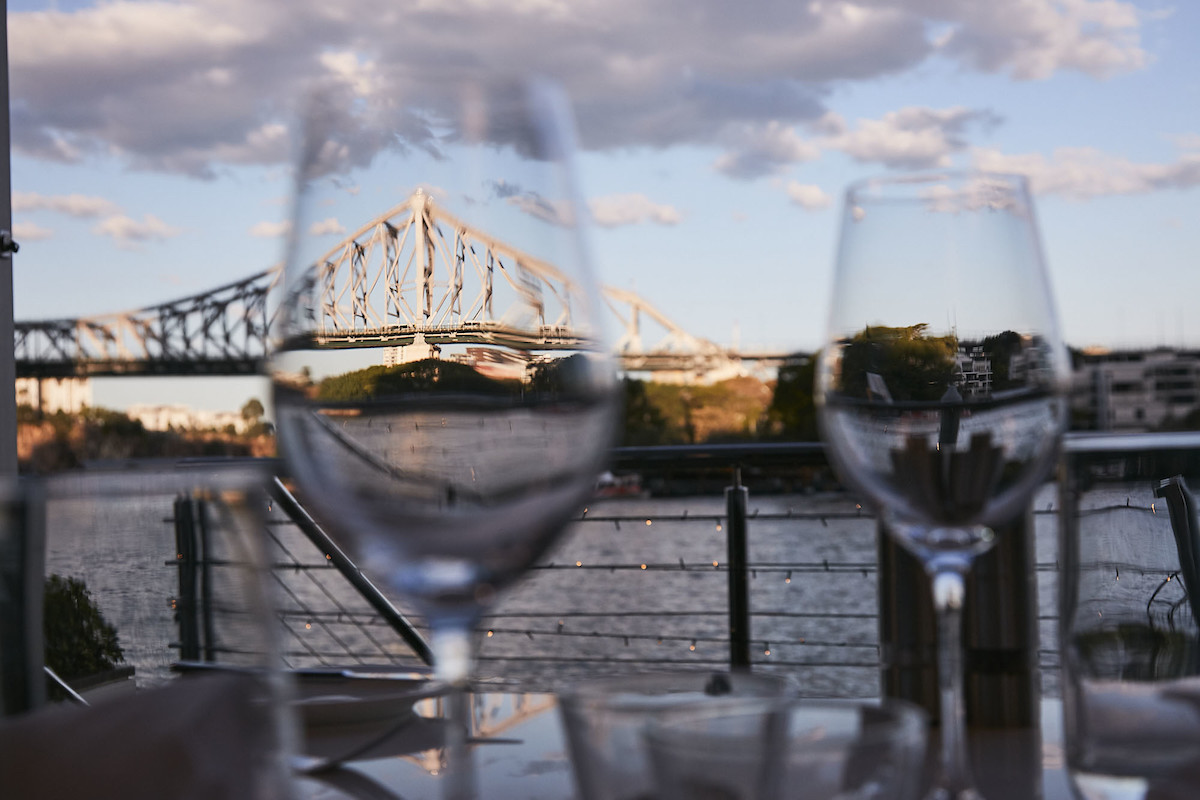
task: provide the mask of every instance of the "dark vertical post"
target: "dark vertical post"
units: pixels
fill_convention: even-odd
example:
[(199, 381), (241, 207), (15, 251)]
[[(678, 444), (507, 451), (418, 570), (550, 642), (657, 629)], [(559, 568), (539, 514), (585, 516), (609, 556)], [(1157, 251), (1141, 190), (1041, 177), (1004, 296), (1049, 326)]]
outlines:
[(0, 716), (27, 712), (41, 706), (45, 700), (43, 620), (45, 531), (41, 495), (35, 484), (18, 484), (13, 481), (3, 485), (0, 513)]
[[(1032, 515), (1027, 513), (1005, 526), (997, 528), (994, 547), (977, 557), (967, 578), (963, 628), (965, 701), (968, 725), (987, 728), (1022, 728), (1037, 725), (1040, 699), (1040, 676), (1037, 657), (1037, 600)], [(939, 713), (936, 656), (936, 629), (929, 579), (919, 561), (894, 541), (880, 522), (878, 534), (879, 573), (879, 612), (882, 694), (912, 701), (925, 707), (936, 722)]]
[(726, 488), (728, 592), (730, 640), (730, 664), (732, 668), (750, 668), (750, 637), (747, 552), (747, 521), (748, 489), (741, 484), (740, 467), (734, 467), (733, 486)]
[(213, 616), (211, 565), (212, 557), (208, 520), (208, 505), (203, 499), (196, 499), (193, 504), (199, 545), (200, 587), (200, 611), (202, 623), (204, 660), (208, 662), (214, 661), (215, 643)]
[(7, 1), (0, 0), (0, 112), (3, 116), (0, 120), (0, 343), (4, 343), (0, 350), (0, 387), (10, 387), (0, 391), (0, 476), (17, 475), (15, 374), (12, 267), (16, 246), (12, 241), (10, 129), (7, 30)]
[(174, 503), (174, 516), (177, 551), (179, 594), (176, 610), (180, 637), (180, 658), (184, 661), (198, 661), (200, 656), (199, 635), (196, 608), (196, 546), (191, 499), (185, 496), (179, 496)]

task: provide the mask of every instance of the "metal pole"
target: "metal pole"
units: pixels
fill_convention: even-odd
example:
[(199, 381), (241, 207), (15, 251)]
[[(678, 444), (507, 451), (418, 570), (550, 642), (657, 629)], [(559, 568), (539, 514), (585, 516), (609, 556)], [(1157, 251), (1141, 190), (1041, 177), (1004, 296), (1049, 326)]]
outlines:
[(0, 342), (5, 343), (0, 348), (0, 386), (10, 386), (9, 390), (0, 392), (0, 476), (17, 475), (15, 375), (12, 266), (16, 245), (12, 240), (10, 130), (7, 31), (7, 1), (0, 0), (0, 104), (4, 112), (0, 123)]
[(198, 661), (200, 657), (199, 632), (196, 603), (196, 548), (193, 505), (189, 497), (182, 495), (176, 498), (174, 506), (174, 524), (176, 537), (179, 595), (176, 606), (180, 640), (180, 660), (185, 661)]
[(750, 637), (747, 552), (747, 521), (748, 489), (741, 484), (740, 467), (734, 467), (734, 485), (726, 488), (728, 587), (730, 642), (730, 668), (750, 668)]
[(45, 536), (43, 500), (38, 484), (0, 483), (0, 717), (30, 711), (42, 705), (45, 700), (43, 621)]

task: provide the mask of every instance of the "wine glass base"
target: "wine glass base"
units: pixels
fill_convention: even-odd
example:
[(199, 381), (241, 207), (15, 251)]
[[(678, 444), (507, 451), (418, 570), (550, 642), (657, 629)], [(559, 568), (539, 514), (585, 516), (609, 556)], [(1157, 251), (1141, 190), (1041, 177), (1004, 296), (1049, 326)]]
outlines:
[(925, 796), (922, 800), (987, 800), (977, 789), (970, 787), (958, 789), (953, 789), (942, 787), (933, 787)]

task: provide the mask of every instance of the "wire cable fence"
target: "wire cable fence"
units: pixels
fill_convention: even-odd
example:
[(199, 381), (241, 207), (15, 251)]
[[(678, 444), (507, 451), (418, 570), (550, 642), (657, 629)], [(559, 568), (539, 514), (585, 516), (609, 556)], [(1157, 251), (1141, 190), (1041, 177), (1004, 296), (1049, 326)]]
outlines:
[[(660, 494), (596, 499), (572, 522), (561, 541), (485, 617), (480, 628), (478, 675), (483, 679), (553, 689), (585, 675), (677, 668), (711, 669), (736, 664), (738, 646), (752, 669), (793, 671), (808, 692), (863, 697), (878, 694), (880, 659), (875, 517), (846, 493), (812, 486), (822, 463), (806, 447), (764, 452), (743, 448), (722, 460), (705, 448), (680, 448), (671, 454), (626, 451), (618, 464), (657, 486)], [(291, 669), (409, 667), (422, 666), (423, 659), (335, 564), (333, 554), (313, 541), (279, 503), (272, 500), (266, 518), (275, 609), (284, 661)], [(191, 652), (215, 659), (232, 656), (198, 626)], [(727, 492), (712, 490), (721, 480), (732, 485), (745, 481), (744, 516), (737, 520)], [(742, 529), (742, 562), (731, 567), (730, 531)], [(244, 613), (212, 598), (202, 617)], [(179, 563), (180, 570), (222, 568), (217, 553), (206, 561)], [(744, 592), (745, 620), (731, 619), (734, 591)], [(1054, 649), (1046, 646), (1038, 658), (1046, 668), (1056, 664)], [(796, 461), (773, 468), (789, 456), (811, 470), (797, 478)], [(1051, 577), (1055, 564), (1038, 563), (1038, 571)], [(1054, 615), (1046, 611), (1041, 620), (1052, 627)], [(416, 617), (412, 625), (423, 635), (423, 621)], [(741, 642), (730, 632), (741, 624)]]
[[(879, 693), (881, 660), (877, 519), (849, 494), (835, 488), (819, 445), (760, 445), (629, 449), (617, 451), (617, 473), (641, 479), (625, 481), (625, 496), (595, 499), (570, 525), (559, 543), (489, 610), (479, 630), (479, 678), (552, 689), (585, 675), (677, 668), (709, 669), (737, 664), (740, 649), (752, 669), (792, 671), (809, 694), (868, 697)], [(348, 579), (346, 572), (274, 502), (267, 525), (286, 657), (292, 667), (416, 666), (424, 660)], [(1057, 690), (1058, 493), (1049, 483), (1036, 498), (1033, 511), (1036, 653), (1044, 688)], [(1136, 498), (1100, 504), (1085, 511), (1094, 518), (1136, 507), (1139, 514), (1163, 514), (1163, 509)], [(731, 534), (741, 529), (741, 561), (732, 551)], [(415, 618), (414, 628), (424, 634), (423, 620)], [(733, 614), (741, 602), (744, 620)]]

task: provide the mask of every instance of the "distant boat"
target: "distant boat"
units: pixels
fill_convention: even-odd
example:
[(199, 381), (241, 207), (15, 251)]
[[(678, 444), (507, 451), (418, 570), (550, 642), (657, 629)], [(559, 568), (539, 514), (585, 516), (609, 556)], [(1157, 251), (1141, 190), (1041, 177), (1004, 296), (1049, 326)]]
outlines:
[(597, 479), (595, 490), (595, 496), (601, 498), (644, 497), (649, 497), (649, 491), (643, 488), (641, 476), (635, 473), (616, 475), (609, 471), (604, 471)]

